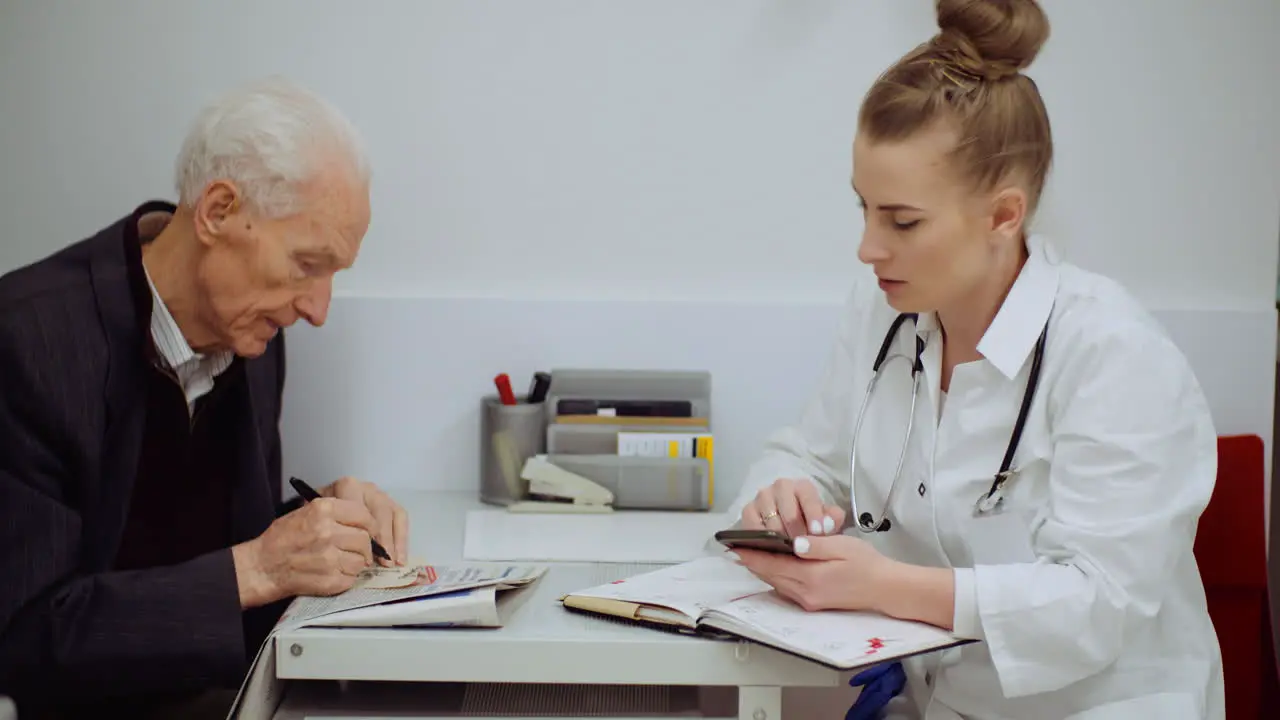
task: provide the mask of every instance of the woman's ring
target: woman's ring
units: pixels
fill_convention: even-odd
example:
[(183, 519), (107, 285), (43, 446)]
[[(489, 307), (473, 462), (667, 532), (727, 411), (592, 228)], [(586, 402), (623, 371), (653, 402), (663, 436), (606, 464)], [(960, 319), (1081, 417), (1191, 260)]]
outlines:
[(767, 523), (768, 520), (778, 517), (778, 513), (776, 510), (761, 516), (761, 523)]

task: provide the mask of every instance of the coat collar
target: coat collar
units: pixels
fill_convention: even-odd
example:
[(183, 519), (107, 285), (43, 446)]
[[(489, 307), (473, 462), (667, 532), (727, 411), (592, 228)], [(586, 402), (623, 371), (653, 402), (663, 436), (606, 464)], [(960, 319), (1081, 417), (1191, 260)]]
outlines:
[[(137, 224), (146, 213), (175, 210), (171, 203), (155, 201), (146, 203), (87, 241), (89, 273), (108, 350), (108, 363), (105, 387), (106, 421), (102, 462), (103, 481), (89, 500), (99, 506), (106, 521), (88, 529), (87, 549), (95, 566), (107, 567), (115, 554), (129, 507), (140, 444), (145, 428), (146, 402), (142, 398), (151, 364), (160, 360), (150, 334), (152, 295), (142, 267)], [(246, 383), (236, 397), (242, 400), (246, 421), (238, 427), (239, 449), (238, 471), (233, 482), (233, 531), (237, 539), (248, 539), (263, 530), (274, 516), (275, 508), (271, 490), (267, 454), (261, 432), (275, 428), (260, 428), (258, 406), (261, 402), (273, 403), (272, 373), (265, 364), (236, 359), (244, 365)]]
[[(992, 322), (978, 344), (977, 351), (1008, 379), (1013, 379), (1019, 372), (1031, 353), (1052, 312), (1058, 289), (1060, 257), (1046, 237), (1032, 234), (1027, 240), (1028, 258)], [(918, 335), (925, 338), (939, 328), (935, 312), (920, 313), (916, 327)]]
[(151, 298), (141, 263), (141, 251), (138, 239), (138, 222), (143, 216), (156, 211), (173, 211), (174, 205), (161, 201), (152, 201), (143, 204), (89, 240), (88, 244), (90, 273), (101, 320), (109, 341), (125, 341), (136, 349), (142, 349), (151, 357), (153, 352), (148, 341), (151, 316)]

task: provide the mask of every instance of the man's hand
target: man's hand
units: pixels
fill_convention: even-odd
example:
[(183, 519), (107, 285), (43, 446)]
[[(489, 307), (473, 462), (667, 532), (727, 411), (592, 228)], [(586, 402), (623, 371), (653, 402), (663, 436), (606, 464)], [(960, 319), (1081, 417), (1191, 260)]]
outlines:
[(353, 585), (359, 572), (373, 563), (370, 539), (377, 526), (374, 517), (362, 503), (323, 496), (278, 519), (260, 536), (232, 548), (242, 608), (255, 607), (296, 595), (328, 596), (347, 590)]
[(365, 482), (352, 477), (344, 477), (318, 491), (321, 495), (349, 501), (362, 505), (370, 512), (375, 521), (373, 536), (392, 557), (391, 561), (379, 560), (382, 565), (405, 565), (408, 561), (408, 517), (406, 511), (373, 483)]
[(859, 538), (843, 535), (820, 537), (796, 537), (793, 542), (796, 555), (790, 555), (738, 548), (734, 550), (742, 565), (763, 581), (807, 611), (830, 610), (879, 610), (881, 580), (894, 564), (882, 555), (869, 543)]

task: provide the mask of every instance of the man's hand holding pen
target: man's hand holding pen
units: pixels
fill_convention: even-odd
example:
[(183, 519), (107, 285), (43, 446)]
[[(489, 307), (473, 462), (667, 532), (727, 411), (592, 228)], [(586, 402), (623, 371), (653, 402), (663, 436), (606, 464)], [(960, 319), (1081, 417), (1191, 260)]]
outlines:
[(408, 561), (408, 517), (406, 511), (375, 484), (348, 477), (344, 477), (318, 491), (321, 497), (331, 497), (360, 504), (372, 514), (375, 524), (373, 551), (379, 563), (385, 566), (405, 565)]
[(242, 608), (254, 607), (297, 595), (327, 596), (345, 591), (354, 584), (362, 570), (376, 563), (385, 566), (401, 565), (407, 562), (408, 521), (406, 512), (375, 485), (346, 477), (317, 491), (296, 478), (291, 481), (306, 502), (302, 507), (278, 519), (260, 537), (233, 547), (232, 551)]

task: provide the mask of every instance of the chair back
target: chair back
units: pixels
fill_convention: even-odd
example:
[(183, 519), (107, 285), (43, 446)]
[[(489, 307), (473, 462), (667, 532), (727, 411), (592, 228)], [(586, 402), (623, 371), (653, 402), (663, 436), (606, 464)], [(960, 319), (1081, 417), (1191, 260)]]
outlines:
[(1265, 453), (1263, 440), (1255, 434), (1218, 437), (1218, 470), (1215, 490), (1198, 526), (1194, 550), (1205, 587), (1209, 611), (1222, 649), (1227, 718), (1259, 718), (1263, 704), (1263, 694), (1276, 684), (1267, 579), (1265, 517)]

